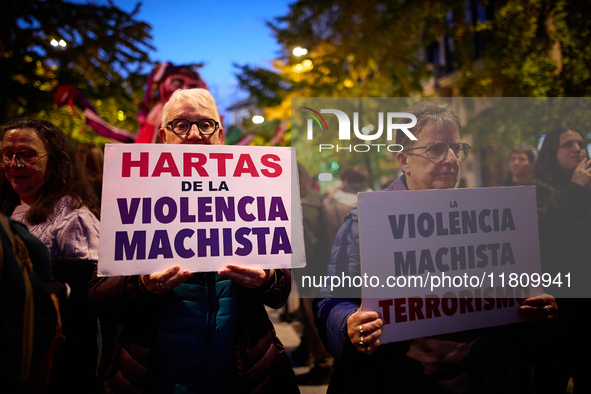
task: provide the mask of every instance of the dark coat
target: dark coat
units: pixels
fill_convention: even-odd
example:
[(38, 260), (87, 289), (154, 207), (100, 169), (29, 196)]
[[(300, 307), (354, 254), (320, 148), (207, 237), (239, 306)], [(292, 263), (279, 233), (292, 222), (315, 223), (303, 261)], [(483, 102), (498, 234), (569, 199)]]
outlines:
[[(99, 310), (99, 314), (107, 316), (113, 321), (124, 323), (112, 365), (108, 370), (105, 379), (105, 392), (142, 393), (159, 392), (159, 382), (156, 372), (158, 368), (156, 346), (161, 310), (166, 307), (173, 292), (158, 295), (147, 291), (140, 281), (138, 276), (116, 277), (95, 277), (90, 282), (89, 298)], [(239, 385), (239, 392), (252, 393), (299, 392), (291, 365), (283, 346), (277, 337), (264, 305), (276, 308), (283, 306), (289, 294), (291, 283), (291, 272), (287, 270), (275, 270), (276, 274), (273, 281), (264, 288), (256, 289), (243, 289), (237, 299), (237, 322), (236, 367)]]
[(542, 271), (545, 275), (550, 274), (552, 285), (545, 288), (545, 292), (554, 296), (558, 306), (558, 316), (557, 323), (551, 330), (547, 330), (543, 339), (544, 351), (540, 354), (536, 377), (536, 388), (538, 393), (549, 393), (564, 392), (572, 373), (577, 392), (591, 392), (591, 382), (588, 373), (591, 363), (588, 356), (591, 351), (591, 342), (588, 332), (587, 310), (589, 302), (589, 279), (591, 272), (591, 190), (571, 182), (559, 190), (537, 180), (536, 185), (538, 209), (538, 218)]

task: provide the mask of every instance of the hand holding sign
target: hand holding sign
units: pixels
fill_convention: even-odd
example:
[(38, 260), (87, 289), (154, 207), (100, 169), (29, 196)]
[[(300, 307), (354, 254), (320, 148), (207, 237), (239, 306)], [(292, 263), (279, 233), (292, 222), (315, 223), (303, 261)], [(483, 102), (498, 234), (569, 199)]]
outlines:
[(358, 351), (369, 354), (373, 353), (380, 345), (380, 338), (382, 331), (383, 321), (377, 312), (369, 311), (364, 311), (359, 308), (356, 312), (349, 316), (347, 320), (347, 329), (349, 338)]
[(540, 323), (544, 326), (553, 321), (558, 312), (558, 307), (555, 299), (553, 296), (546, 294), (541, 295), (523, 300), (519, 309), (521, 316), (526, 320), (536, 323)]
[(181, 270), (179, 266), (175, 266), (166, 270), (153, 273), (149, 275), (142, 275), (141, 280), (148, 291), (157, 294), (166, 293), (187, 280), (193, 275), (190, 271)]
[(243, 266), (228, 265), (223, 269), (218, 271), (218, 274), (222, 275), (232, 280), (236, 283), (247, 288), (255, 288), (264, 286), (273, 278), (274, 270), (266, 270), (255, 268), (251, 268)]

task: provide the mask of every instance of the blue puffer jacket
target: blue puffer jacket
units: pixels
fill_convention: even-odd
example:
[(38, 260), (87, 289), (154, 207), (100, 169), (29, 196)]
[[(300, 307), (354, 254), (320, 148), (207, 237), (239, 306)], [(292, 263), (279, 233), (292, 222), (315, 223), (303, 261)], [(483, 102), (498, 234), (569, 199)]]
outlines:
[(234, 392), (237, 382), (237, 374), (235, 364), (235, 349), (237, 337), (236, 300), (237, 287), (232, 281), (213, 272), (196, 274), (188, 281), (174, 288), (174, 296), (163, 313), (158, 332), (158, 342), (157, 346), (160, 369), (163, 373), (160, 381), (164, 391), (169, 392)]
[[(272, 280), (262, 288), (248, 289), (223, 279), (215, 273), (196, 274), (184, 284), (167, 293), (155, 294), (146, 290), (138, 276), (97, 277), (95, 271), (89, 285), (89, 299), (99, 311), (101, 317), (123, 325), (115, 355), (105, 377), (103, 391), (107, 393), (159, 393), (168, 392), (187, 393), (191, 392), (204, 393), (234, 392), (239, 393), (298, 393), (299, 391), (291, 364), (267, 314), (265, 307), (279, 308), (284, 305), (290, 292), (291, 270), (276, 269)], [(163, 379), (163, 372), (176, 380), (177, 385)], [(209, 357), (201, 357), (206, 352)]]
[[(334, 289), (322, 288), (315, 300), (316, 325), (327, 349), (335, 358), (336, 369), (327, 393), (350, 393), (386, 391), (400, 393), (531, 393), (530, 366), (526, 358), (532, 354), (527, 351), (527, 338), (534, 339), (534, 333), (528, 325), (518, 324), (455, 333), (406, 341), (383, 344), (371, 355), (358, 352), (349, 339), (347, 332), (347, 318), (360, 307), (361, 289)], [(357, 210), (348, 214), (335, 239), (327, 272), (328, 277), (346, 275), (352, 277), (361, 274)], [(389, 191), (407, 191), (404, 175), (393, 183)]]

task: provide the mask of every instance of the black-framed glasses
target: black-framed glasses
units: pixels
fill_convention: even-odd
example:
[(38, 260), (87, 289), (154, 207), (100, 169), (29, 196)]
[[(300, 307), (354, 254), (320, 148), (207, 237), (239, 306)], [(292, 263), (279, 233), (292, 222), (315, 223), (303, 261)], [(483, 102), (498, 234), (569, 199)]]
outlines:
[(39, 159), (47, 155), (47, 152), (39, 152), (35, 150), (23, 150), (15, 152), (8, 150), (1, 150), (2, 164), (7, 165), (11, 163), (13, 158), (16, 158), (17, 164), (20, 160), (20, 162), (26, 164), (33, 164)]
[(439, 160), (445, 157), (445, 156), (450, 148), (458, 160), (459, 159), (466, 159), (469, 155), (470, 149), (472, 147), (465, 143), (454, 143), (450, 145), (445, 144), (440, 142), (433, 142), (423, 146), (410, 149), (404, 151), (406, 152), (419, 149), (425, 149), (425, 155), (430, 159), (435, 160)]
[(218, 130), (219, 126), (218, 122), (212, 119), (200, 119), (199, 121), (193, 122), (183, 118), (176, 118), (166, 124), (165, 127), (171, 127), (173, 132), (178, 135), (184, 135), (188, 133), (193, 125), (197, 125), (200, 134), (205, 135), (210, 135), (214, 133)]

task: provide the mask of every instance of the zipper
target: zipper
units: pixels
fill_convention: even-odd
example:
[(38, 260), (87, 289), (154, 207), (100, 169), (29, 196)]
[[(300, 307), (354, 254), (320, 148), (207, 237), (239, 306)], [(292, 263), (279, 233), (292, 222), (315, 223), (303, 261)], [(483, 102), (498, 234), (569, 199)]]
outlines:
[(211, 354), (210, 354), (212, 346), (211, 345), (213, 335), (212, 330), (214, 326), (214, 322), (217, 311), (215, 309), (216, 294), (215, 291), (215, 273), (210, 272), (206, 273), (206, 288), (207, 289), (206, 296), (208, 301), (208, 305), (206, 339), (206, 369), (205, 384), (206, 392), (210, 392), (210, 383), (209, 378), (211, 375), (210, 366)]

